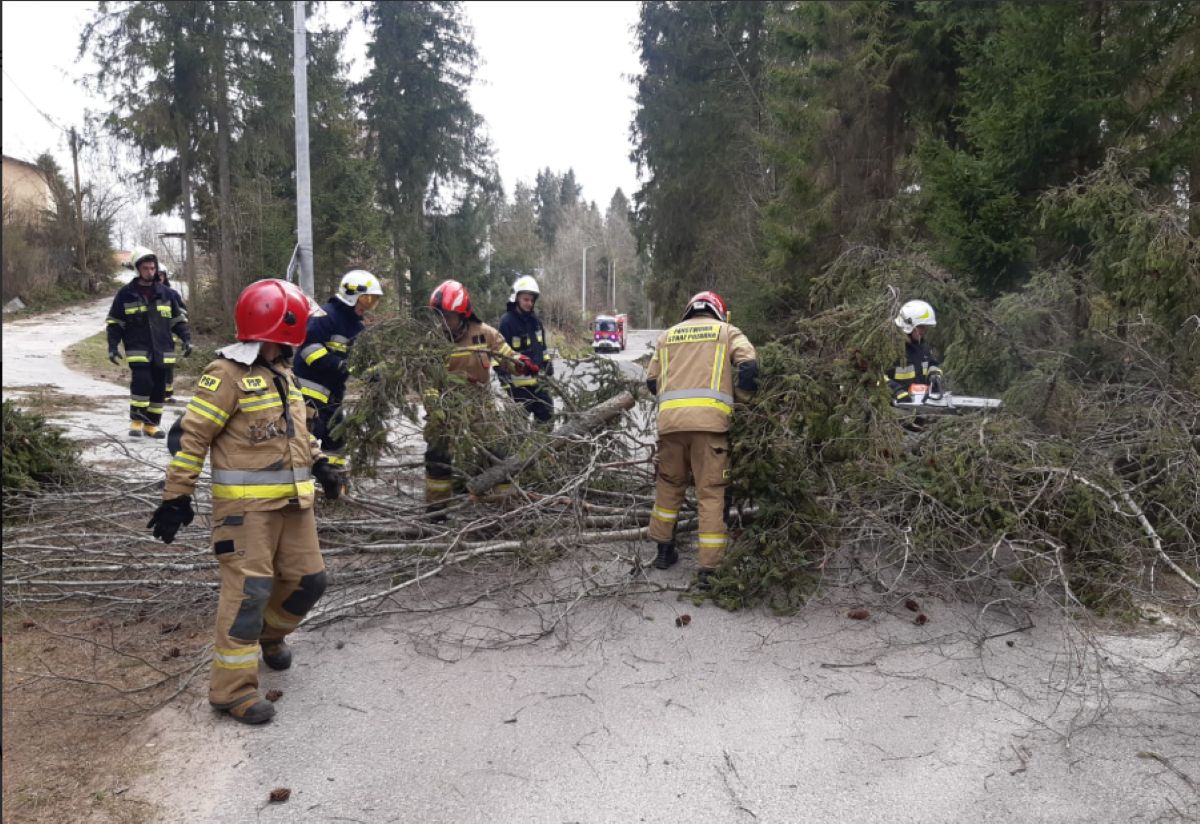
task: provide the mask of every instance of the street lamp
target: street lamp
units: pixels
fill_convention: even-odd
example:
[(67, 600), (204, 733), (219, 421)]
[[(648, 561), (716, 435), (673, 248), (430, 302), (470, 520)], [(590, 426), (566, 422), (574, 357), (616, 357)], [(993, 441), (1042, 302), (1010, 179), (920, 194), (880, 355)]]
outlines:
[(595, 248), (601, 244), (592, 244), (584, 247), (582, 254), (581, 279), (581, 308), (585, 321), (587, 317), (586, 304), (586, 269), (587, 251), (591, 248)]

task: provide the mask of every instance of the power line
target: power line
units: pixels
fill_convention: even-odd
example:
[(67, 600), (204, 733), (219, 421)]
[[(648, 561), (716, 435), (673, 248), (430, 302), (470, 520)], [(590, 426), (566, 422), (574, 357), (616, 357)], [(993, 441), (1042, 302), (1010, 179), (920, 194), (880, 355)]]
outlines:
[(0, 69), (21, 95), (43, 118), (53, 126), (66, 134), (70, 134), (70, 129), (62, 126), (36, 104), (8, 72), (6, 68), (0, 68)]

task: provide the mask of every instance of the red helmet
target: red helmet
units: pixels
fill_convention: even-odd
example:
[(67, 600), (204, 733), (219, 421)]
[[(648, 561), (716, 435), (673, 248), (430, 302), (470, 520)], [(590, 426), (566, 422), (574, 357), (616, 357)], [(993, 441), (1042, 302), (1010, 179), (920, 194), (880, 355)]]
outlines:
[(691, 297), (682, 316), (685, 320), (695, 312), (706, 310), (711, 311), (720, 321), (725, 322), (727, 315), (727, 310), (725, 302), (721, 296), (712, 291), (702, 291)]
[(311, 304), (309, 299), (297, 285), (278, 279), (264, 279), (251, 284), (243, 290), (236, 305), (235, 318), (238, 341), (272, 342), (297, 347), (305, 341)]
[(453, 312), (465, 318), (471, 317), (472, 310), (469, 292), (463, 284), (454, 280), (445, 280), (432, 292), (429, 302), (429, 306), (437, 310)]

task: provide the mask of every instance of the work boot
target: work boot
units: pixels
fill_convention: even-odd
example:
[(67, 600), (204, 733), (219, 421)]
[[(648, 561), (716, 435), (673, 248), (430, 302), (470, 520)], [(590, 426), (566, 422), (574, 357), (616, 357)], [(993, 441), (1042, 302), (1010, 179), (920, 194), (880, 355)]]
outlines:
[(673, 543), (657, 543), (657, 555), (653, 563), (654, 567), (661, 570), (667, 569), (673, 565), (678, 561), (678, 553)]
[(129, 431), (128, 433), (129, 437), (141, 437), (143, 433), (143, 423), (140, 421), (131, 421)]
[(240, 723), (252, 725), (262, 724), (271, 720), (275, 713), (274, 704), (265, 700), (256, 690), (227, 704), (219, 704), (209, 701), (213, 707), (226, 713)]
[(166, 433), (161, 430), (155, 425), (149, 424), (148, 423), (144, 425), (143, 430), (146, 437), (158, 439), (166, 439)]
[(265, 642), (261, 643), (262, 657), (269, 668), (276, 670), (285, 670), (291, 667), (292, 659), (292, 653), (289, 647), (283, 640), (276, 642)]
[(715, 570), (702, 568), (697, 571), (697, 577), (695, 587), (699, 592), (709, 592), (712, 588), (712, 579), (715, 574)]

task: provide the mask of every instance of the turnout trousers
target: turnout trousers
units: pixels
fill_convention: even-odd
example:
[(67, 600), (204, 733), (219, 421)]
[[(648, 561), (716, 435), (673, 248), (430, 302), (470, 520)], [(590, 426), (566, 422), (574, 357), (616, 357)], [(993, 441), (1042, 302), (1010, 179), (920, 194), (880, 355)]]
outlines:
[(694, 478), (699, 514), (698, 549), (698, 566), (702, 569), (714, 569), (722, 562), (728, 545), (728, 535), (724, 518), (725, 492), (729, 482), (729, 453), (728, 434), (721, 432), (685, 431), (660, 435), (657, 447), (656, 497), (649, 530), (650, 538), (658, 543), (673, 543), (676, 521), (690, 481)]
[(167, 370), (173, 367), (151, 363), (131, 363), (130, 410), (130, 421), (150, 424), (157, 427), (161, 421), (163, 405), (168, 377)]
[(230, 709), (258, 695), (258, 667), (260, 644), (278, 643), (291, 633), (322, 595), (328, 581), (318, 543), (314, 508), (291, 505), (284, 508), (226, 516), (213, 530), (213, 550), (219, 562), (221, 583), (214, 635), (214, 653), (209, 692), (210, 703), (221, 709)]
[(309, 431), (320, 441), (322, 452), (328, 459), (331, 465), (340, 469), (346, 468), (347, 463), (344, 439), (334, 437), (331, 433), (345, 419), (340, 399), (335, 401), (325, 402), (310, 398), (307, 398)]
[(527, 387), (509, 386), (507, 390), (510, 397), (524, 408), (527, 413), (532, 415), (539, 424), (550, 424), (553, 412), (553, 401), (547, 390), (538, 386)]
[[(451, 435), (446, 426), (435, 418), (427, 419), (423, 434), (427, 449), (424, 455), (425, 471), (425, 483), (424, 496), (427, 511), (438, 511), (445, 508), (447, 501), (457, 492), (466, 492), (465, 481), (455, 479), (453, 470), (454, 450)], [(463, 467), (467, 474), (475, 474), (492, 466), (495, 460), (502, 460), (508, 455), (489, 421), (486, 416), (472, 425), (467, 436), (478, 444), (469, 466)], [(511, 494), (513, 488), (511, 482), (503, 482), (494, 488), (493, 493), (500, 496)]]

